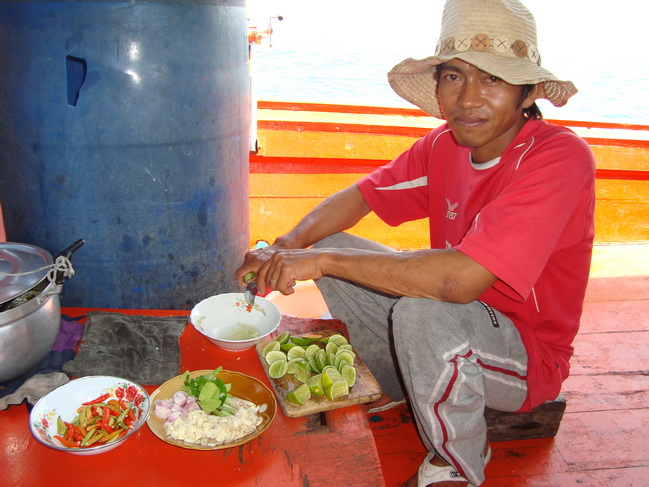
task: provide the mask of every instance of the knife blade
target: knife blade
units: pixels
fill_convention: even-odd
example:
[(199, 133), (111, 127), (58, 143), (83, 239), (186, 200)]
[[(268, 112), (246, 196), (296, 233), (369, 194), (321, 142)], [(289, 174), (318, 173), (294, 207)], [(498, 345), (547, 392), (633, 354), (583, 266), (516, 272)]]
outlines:
[(245, 290), (244, 295), (246, 301), (250, 306), (254, 306), (255, 300), (255, 298), (257, 294), (257, 289), (256, 282), (253, 281), (248, 284)]

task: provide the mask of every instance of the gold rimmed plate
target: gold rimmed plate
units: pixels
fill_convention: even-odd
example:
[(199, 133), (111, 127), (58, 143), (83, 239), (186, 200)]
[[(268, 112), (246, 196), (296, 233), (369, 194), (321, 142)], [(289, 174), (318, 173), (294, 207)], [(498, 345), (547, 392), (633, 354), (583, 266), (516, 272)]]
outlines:
[[(216, 450), (229, 448), (244, 444), (260, 436), (271, 424), (275, 417), (277, 410), (277, 402), (271, 390), (264, 384), (256, 378), (238, 372), (223, 370), (217, 375), (223, 382), (231, 384), (230, 394), (249, 401), (259, 406), (267, 406), (258, 414), (263, 420), (252, 433), (235, 441), (215, 446), (205, 446), (188, 443), (170, 438), (166, 433), (163, 420), (157, 417), (153, 412), (155, 402), (160, 399), (169, 399), (185, 385), (182, 376), (178, 376), (164, 383), (151, 394), (151, 411), (146, 423), (154, 435), (169, 444), (187, 449), (202, 450)], [(190, 372), (189, 377), (193, 378), (212, 373), (213, 369)]]

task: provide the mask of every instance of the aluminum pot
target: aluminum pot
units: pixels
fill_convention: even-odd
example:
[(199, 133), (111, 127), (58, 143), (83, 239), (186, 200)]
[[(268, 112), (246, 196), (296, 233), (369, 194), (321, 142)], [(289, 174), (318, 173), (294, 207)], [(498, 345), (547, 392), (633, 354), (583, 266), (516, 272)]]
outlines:
[(15, 308), (0, 313), (0, 382), (12, 379), (25, 373), (42, 361), (51, 350), (59, 331), (61, 318), (59, 293), (62, 287), (53, 282), (42, 292), (25, 303)]
[[(5, 302), (0, 313), (0, 382), (10, 380), (27, 372), (46, 358), (53, 346), (59, 331), (61, 319), (60, 306), (60, 294), (64, 277), (59, 275), (52, 281), (45, 278), (25, 293), (31, 296), (25, 301), (13, 307), (7, 307)], [(59, 255), (69, 258), (73, 252), (83, 244), (83, 240), (79, 240)]]

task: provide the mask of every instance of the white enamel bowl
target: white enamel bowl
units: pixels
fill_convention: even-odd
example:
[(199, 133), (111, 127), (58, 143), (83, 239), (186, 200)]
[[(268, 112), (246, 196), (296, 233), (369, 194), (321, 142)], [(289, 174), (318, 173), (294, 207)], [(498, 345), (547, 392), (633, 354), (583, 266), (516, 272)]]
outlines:
[[(281, 314), (278, 308), (271, 302), (257, 295), (254, 306), (250, 306), (246, 301), (243, 293), (225, 293), (207, 298), (196, 305), (191, 312), (190, 320), (194, 327), (211, 342), (226, 350), (235, 351), (245, 350), (253, 347), (263, 339), (276, 330), (280, 323)], [(240, 338), (236, 335), (244, 335), (251, 336), (251, 338)]]
[[(54, 449), (77, 455), (93, 455), (112, 450), (125, 442), (128, 438), (132, 437), (145, 422), (150, 411), (150, 398), (147, 392), (139, 385), (126, 379), (108, 376), (88, 376), (70, 381), (47, 394), (36, 403), (31, 411), (29, 420), (31, 433), (42, 444)], [(65, 446), (57, 439), (53, 437), (57, 434), (57, 417), (61, 417), (63, 421), (70, 422), (78, 415), (77, 409), (85, 402), (91, 401), (106, 393), (110, 394), (109, 399), (122, 399), (128, 406), (133, 408), (136, 418), (129, 432), (123, 437), (116, 441), (86, 448), (74, 448)]]

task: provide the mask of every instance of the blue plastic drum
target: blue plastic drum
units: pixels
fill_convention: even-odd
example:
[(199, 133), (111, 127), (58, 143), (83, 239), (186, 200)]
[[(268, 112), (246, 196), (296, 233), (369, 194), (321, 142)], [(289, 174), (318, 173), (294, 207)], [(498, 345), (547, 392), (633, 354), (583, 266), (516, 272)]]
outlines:
[(226, 0), (133, 2), (0, 1), (0, 193), (8, 240), (36, 245), (56, 253), (80, 237), (87, 243), (73, 258), (74, 278), (65, 283), (62, 305), (115, 308), (191, 309), (199, 300), (214, 294), (239, 290), (233, 275), (249, 246), (248, 187), (248, 149), (250, 90), (245, 0)]

